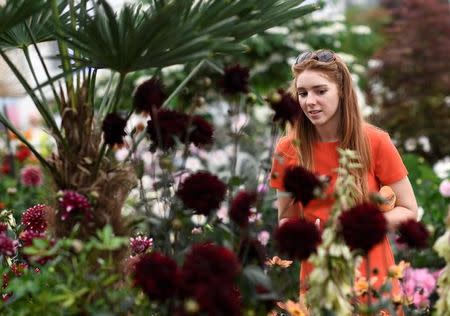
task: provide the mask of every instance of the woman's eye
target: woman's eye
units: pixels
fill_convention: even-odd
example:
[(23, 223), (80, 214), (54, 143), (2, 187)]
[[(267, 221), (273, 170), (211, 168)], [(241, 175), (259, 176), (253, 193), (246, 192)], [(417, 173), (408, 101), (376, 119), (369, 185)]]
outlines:
[(322, 95), (326, 93), (328, 91), (324, 90), (319, 90), (319, 94)]
[(298, 94), (300, 97), (306, 97), (307, 93), (305, 92), (299, 91)]

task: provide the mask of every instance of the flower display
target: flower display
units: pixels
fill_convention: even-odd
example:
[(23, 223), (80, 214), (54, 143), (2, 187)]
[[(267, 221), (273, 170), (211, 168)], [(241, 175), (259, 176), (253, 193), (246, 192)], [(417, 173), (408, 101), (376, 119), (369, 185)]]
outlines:
[(426, 228), (422, 223), (412, 219), (407, 221), (403, 222), (399, 225), (398, 230), (399, 236), (397, 240), (398, 243), (404, 243), (408, 245), (408, 247), (415, 248), (426, 248), (428, 239), (430, 234)]
[(340, 231), (347, 245), (353, 250), (361, 250), (366, 253), (373, 247), (384, 239), (387, 232), (387, 222), (383, 214), (376, 205), (365, 202), (343, 212), (339, 217), (340, 227)]
[(303, 219), (288, 219), (275, 230), (274, 239), (276, 242), (277, 248), (282, 254), (286, 254), (291, 259), (305, 260), (315, 251), (322, 240), (320, 232), (315, 224)]
[(212, 210), (218, 209), (225, 196), (226, 190), (226, 185), (217, 177), (207, 172), (201, 171), (191, 175), (184, 180), (177, 192), (177, 196), (181, 199), (186, 207), (193, 209), (195, 213), (206, 215), (209, 215)]
[(37, 187), (42, 185), (43, 183), (43, 176), (42, 172), (40, 168), (35, 166), (27, 166), (23, 168), (22, 168), (20, 172), (20, 180), (22, 185), (29, 187)]
[(301, 202), (304, 207), (313, 199), (319, 196), (320, 192), (322, 188), (322, 184), (320, 180), (312, 173), (306, 169), (300, 166), (295, 166), (287, 169), (283, 179), (283, 183), (286, 190), (288, 192), (291, 194), (295, 202)]

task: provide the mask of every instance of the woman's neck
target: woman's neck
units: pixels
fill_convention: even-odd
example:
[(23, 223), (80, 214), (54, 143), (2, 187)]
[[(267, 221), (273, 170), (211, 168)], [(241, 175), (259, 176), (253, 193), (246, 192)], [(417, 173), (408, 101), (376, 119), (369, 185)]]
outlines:
[(333, 126), (327, 125), (328, 126), (324, 126), (316, 127), (316, 131), (318, 138), (319, 142), (334, 142), (339, 140), (338, 131), (338, 130), (337, 126)]

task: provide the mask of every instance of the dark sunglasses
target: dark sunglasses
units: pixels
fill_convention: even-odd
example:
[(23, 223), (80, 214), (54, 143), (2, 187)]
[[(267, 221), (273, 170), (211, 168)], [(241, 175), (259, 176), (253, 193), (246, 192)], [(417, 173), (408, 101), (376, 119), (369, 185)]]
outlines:
[(335, 55), (333, 51), (329, 50), (322, 50), (315, 52), (309, 51), (303, 52), (297, 56), (295, 64), (298, 64), (302, 62), (310, 59), (314, 59), (321, 62), (330, 62), (335, 60)]

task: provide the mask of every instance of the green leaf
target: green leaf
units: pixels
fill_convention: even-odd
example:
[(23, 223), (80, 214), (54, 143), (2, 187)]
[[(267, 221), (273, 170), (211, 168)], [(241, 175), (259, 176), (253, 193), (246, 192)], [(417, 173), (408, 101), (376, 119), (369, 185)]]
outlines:
[(42, 0), (15, 0), (13, 1), (6, 1), (6, 4), (4, 6), (0, 6), (0, 37), (4, 33), (8, 31), (15, 26), (38, 12), (44, 8), (47, 4)]

